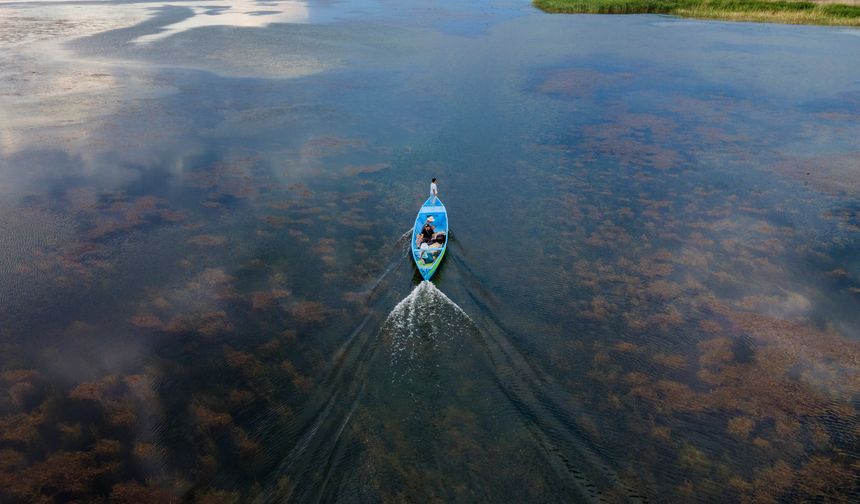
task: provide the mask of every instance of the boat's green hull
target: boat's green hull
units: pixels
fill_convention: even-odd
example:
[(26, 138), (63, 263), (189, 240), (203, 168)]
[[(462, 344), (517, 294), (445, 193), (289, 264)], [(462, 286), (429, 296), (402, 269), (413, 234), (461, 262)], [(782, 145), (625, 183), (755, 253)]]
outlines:
[[(449, 225), (446, 208), (438, 198), (432, 196), (427, 199), (419, 210), (413, 229), (411, 248), (413, 259), (420, 273), (425, 280), (429, 280), (437, 270), (447, 250), (448, 242)], [(437, 249), (426, 249), (422, 251), (417, 244), (417, 238), (427, 220), (431, 215), (434, 220), (435, 232), (445, 232), (445, 240), (443, 246)], [(431, 263), (426, 263), (424, 258), (429, 254), (433, 259)]]

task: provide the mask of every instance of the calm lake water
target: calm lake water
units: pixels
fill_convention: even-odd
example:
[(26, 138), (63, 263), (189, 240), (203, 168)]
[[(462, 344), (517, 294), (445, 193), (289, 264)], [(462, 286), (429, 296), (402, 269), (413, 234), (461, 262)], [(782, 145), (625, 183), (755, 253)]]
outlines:
[[(656, 16), (570, 16), (542, 14), (524, 1), (238, 1), (2, 2), (0, 15), (0, 501), (231, 502), (518, 502), (858, 501), (860, 488), (860, 30), (695, 21)], [(422, 283), (407, 253), (410, 227), (435, 175), (451, 221), (449, 254), (431, 283)]]

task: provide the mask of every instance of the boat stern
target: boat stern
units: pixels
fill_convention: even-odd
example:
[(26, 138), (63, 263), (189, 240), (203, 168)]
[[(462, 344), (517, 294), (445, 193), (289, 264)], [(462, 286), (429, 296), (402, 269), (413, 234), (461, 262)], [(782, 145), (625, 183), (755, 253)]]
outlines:
[(443, 248), (439, 255), (433, 263), (425, 267), (418, 265), (418, 269), (422, 276), (425, 280), (429, 280), (433, 276), (441, 262), (446, 252), (446, 248)]

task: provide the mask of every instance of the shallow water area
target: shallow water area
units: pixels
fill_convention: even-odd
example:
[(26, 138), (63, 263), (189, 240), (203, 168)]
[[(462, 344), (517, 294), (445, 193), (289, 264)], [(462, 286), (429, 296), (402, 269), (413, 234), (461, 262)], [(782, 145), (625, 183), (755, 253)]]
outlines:
[[(0, 501), (72, 500), (262, 502), (377, 501), (516, 502), (857, 501), (858, 497), (860, 362), (860, 178), (860, 67), (850, 64), (860, 48), (854, 29), (680, 20), (662, 16), (569, 16), (541, 14), (526, 2), (248, 1), (57, 2), (0, 2)], [(422, 282), (409, 256), (410, 227), (435, 175), (451, 219), (448, 253), (431, 282)]]

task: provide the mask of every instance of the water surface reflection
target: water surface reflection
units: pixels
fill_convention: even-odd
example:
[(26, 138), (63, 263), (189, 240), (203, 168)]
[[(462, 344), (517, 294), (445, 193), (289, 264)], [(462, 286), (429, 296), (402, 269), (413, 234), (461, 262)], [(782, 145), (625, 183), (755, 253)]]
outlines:
[[(551, 16), (505, 2), (390, 5), (280, 2), (3, 3), (0, 10), (0, 184), (0, 501), (69, 500), (254, 502), (299, 501), (792, 501), (857, 499), (860, 274), (857, 171), (859, 69), (836, 63), (857, 52), (860, 40), (828, 28), (686, 22), (654, 17)], [(421, 283), (404, 251), (405, 233), (430, 176), (437, 176), (452, 219), (451, 252), (431, 284)]]

